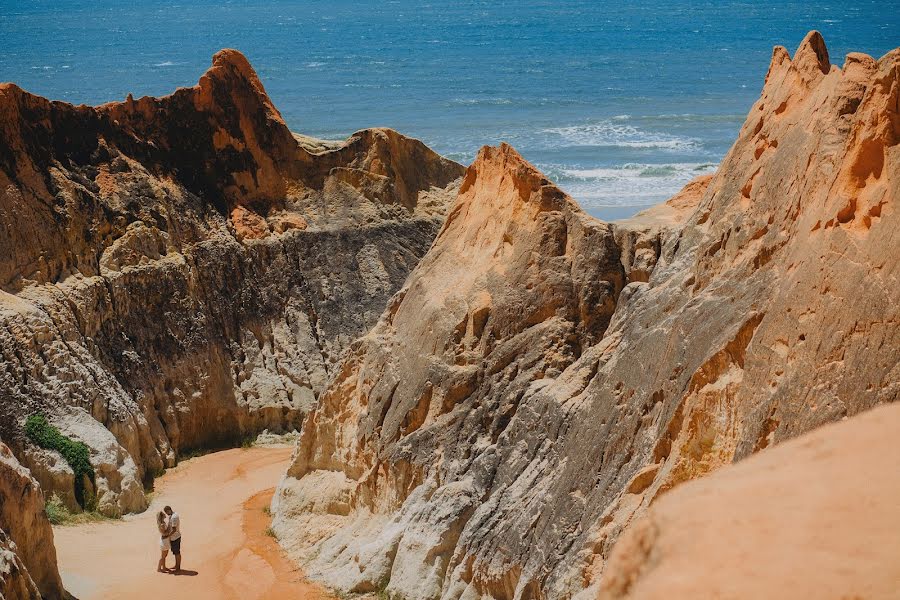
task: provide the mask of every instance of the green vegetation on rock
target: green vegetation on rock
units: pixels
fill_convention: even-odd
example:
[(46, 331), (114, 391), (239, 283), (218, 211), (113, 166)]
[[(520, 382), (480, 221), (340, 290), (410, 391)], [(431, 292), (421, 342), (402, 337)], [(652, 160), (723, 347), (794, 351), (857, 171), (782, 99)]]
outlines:
[(62, 434), (58, 429), (49, 423), (44, 414), (38, 413), (27, 417), (25, 431), (30, 440), (42, 448), (54, 450), (60, 453), (65, 459), (73, 471), (74, 475), (74, 487), (75, 497), (80, 506), (88, 510), (94, 508), (87, 505), (96, 503), (92, 493), (87, 495), (92, 497), (87, 497), (85, 492), (84, 477), (87, 476), (93, 485), (95, 481), (95, 473), (90, 461), (88, 447), (82, 442), (75, 441)]
[(117, 519), (103, 515), (94, 509), (86, 510), (80, 513), (72, 513), (66, 506), (57, 494), (53, 494), (45, 503), (45, 512), (51, 524), (59, 526), (72, 525), (117, 520)]

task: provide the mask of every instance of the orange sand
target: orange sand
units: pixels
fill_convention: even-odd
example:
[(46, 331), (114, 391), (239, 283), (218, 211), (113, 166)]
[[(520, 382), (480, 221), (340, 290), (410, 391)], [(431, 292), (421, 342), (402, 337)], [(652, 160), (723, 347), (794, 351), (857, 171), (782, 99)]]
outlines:
[[(55, 528), (54, 532), (62, 577), (66, 588), (80, 599), (152, 599), (233, 600), (322, 599), (329, 598), (321, 589), (304, 580), (302, 574), (283, 556), (275, 540), (265, 534), (270, 519), (263, 510), (271, 497), (273, 486), (282, 474), (291, 454), (290, 447), (231, 449), (186, 461), (156, 481), (156, 492), (150, 509), (142, 514), (128, 516), (123, 521)], [(169, 503), (181, 515), (183, 535), (183, 575), (157, 573), (158, 541), (154, 520), (156, 512)], [(171, 553), (166, 564), (170, 568), (175, 564)]]

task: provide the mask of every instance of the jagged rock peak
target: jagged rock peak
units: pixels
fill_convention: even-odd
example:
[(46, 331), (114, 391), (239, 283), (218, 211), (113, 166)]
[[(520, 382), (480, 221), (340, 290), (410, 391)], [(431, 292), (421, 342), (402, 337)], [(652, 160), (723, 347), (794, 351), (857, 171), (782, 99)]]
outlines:
[[(626, 278), (611, 226), (589, 216), (507, 144), (482, 148), (436, 241), (370, 333), (352, 346), (316, 409), (304, 424), (298, 451), (277, 499), (282, 511), (295, 512), (307, 505), (326, 513), (341, 504), (340, 515), (372, 511), (373, 548), (359, 559), (360, 545), (372, 539), (359, 528), (361, 522), (338, 517), (297, 532), (287, 520), (278, 521), (284, 535), (323, 539), (331, 535), (310, 572), (343, 589), (372, 589), (390, 576), (389, 594), (409, 598), (438, 598), (444, 578), (465, 565), (457, 563), (453, 553), (461, 539), (477, 531), (475, 512), (490, 489), (495, 466), (480, 458), (472, 469), (469, 446), (459, 440), (501, 440), (521, 401), (533, 386), (547, 385), (577, 360), (582, 350), (602, 339)], [(383, 515), (403, 506), (402, 529), (392, 541), (374, 531), (384, 524)], [(439, 531), (419, 541), (418, 531)], [(479, 577), (472, 591), (488, 587)]]
[(111, 516), (146, 508), (142, 480), (174, 462), (189, 448), (227, 443), (263, 429), (294, 429), (318, 397), (331, 367), (346, 346), (375, 323), (384, 306), (434, 240), (465, 169), (433, 152), (421, 142), (384, 128), (362, 131), (341, 142), (318, 142), (290, 133), (246, 58), (234, 49), (217, 53), (198, 84), (159, 98), (147, 97), (91, 107), (51, 101), (6, 83), (0, 91), (0, 436), (47, 491), (77, 511), (72, 474), (52, 469), (52, 455), (32, 445), (23, 431), (24, 417), (42, 411), (54, 426), (91, 447), (98, 510)]
[(107, 115), (115, 127), (129, 132), (151, 159), (168, 167), (175, 164), (186, 174), (189, 184), (196, 192), (212, 198), (223, 196), (228, 205), (262, 201), (273, 202), (285, 196), (289, 180), (297, 177), (298, 145), (246, 57), (237, 50), (225, 49), (215, 54), (211, 67), (201, 77), (198, 84), (161, 98), (145, 97), (135, 100), (130, 95), (124, 102), (107, 104), (96, 108), (100, 114)]
[(258, 81), (258, 78), (249, 61), (243, 53), (238, 50), (229, 48), (225, 48), (213, 54), (211, 71), (217, 68), (222, 68), (234, 70), (247, 80)]
[(780, 83), (788, 73), (795, 73), (802, 82), (808, 87), (829, 73), (831, 69), (829, 54), (824, 39), (818, 31), (810, 31), (799, 46), (792, 59), (785, 47), (779, 45), (774, 47), (768, 72), (765, 79), (765, 85), (767, 86), (774, 82)]
[[(867, 229), (873, 220), (879, 218), (891, 196), (883, 193), (890, 188), (883, 173), (900, 133), (898, 102), (898, 75), (900, 71), (900, 50), (891, 51), (878, 60), (861, 53), (848, 53), (843, 68), (830, 66), (821, 36), (811, 31), (791, 61), (783, 47), (776, 47), (761, 96), (748, 115), (736, 143), (723, 161), (719, 173), (696, 215), (698, 224), (711, 223), (730, 210), (735, 195), (739, 202), (751, 205), (764, 200), (771, 210), (786, 211), (790, 202), (801, 208), (792, 210), (788, 223), (810, 220), (809, 231), (843, 225)], [(813, 201), (814, 194), (807, 192), (793, 196), (764, 193), (774, 165), (790, 161), (798, 172), (813, 169), (822, 158), (822, 147), (811, 145), (811, 141), (829, 130), (841, 133), (828, 139), (830, 151), (838, 151), (834, 173), (839, 175), (832, 188), (824, 188), (815, 193), (830, 198)], [(807, 173), (808, 181), (815, 182), (824, 176)], [(810, 143), (800, 155), (797, 147)], [(743, 243), (753, 241), (750, 231)], [(739, 185), (738, 194), (733, 193), (732, 185)]]
[[(180, 93), (201, 91), (208, 86), (220, 86), (230, 92), (241, 91), (250, 91), (272, 109), (275, 113), (280, 115), (271, 102), (265, 89), (255, 70), (245, 55), (238, 50), (226, 48), (215, 53), (212, 58), (212, 64), (201, 76), (197, 85), (187, 88), (181, 88), (171, 95), (157, 98), (148, 96), (140, 98), (137, 102), (147, 100), (158, 102), (164, 100)], [(124, 104), (132, 107), (135, 101), (130, 93)], [(113, 109), (124, 103), (112, 102), (103, 106)]]
[(767, 83), (715, 177), (695, 181), (673, 202), (628, 221), (606, 225), (584, 215), (508, 146), (483, 149), (471, 167), (444, 229), (370, 334), (353, 347), (304, 426), (300, 448), (276, 498), (276, 530), (315, 576), (344, 591), (378, 589), (399, 597), (441, 599), (595, 598), (616, 539), (668, 490), (826, 423), (897, 399), (898, 330), (897, 229), (898, 51), (876, 60), (852, 54), (843, 70), (831, 66), (820, 35), (810, 34), (792, 62), (785, 49), (775, 49)]
[(793, 60), (795, 67), (802, 73), (806, 73), (813, 74), (817, 71), (823, 75), (828, 73), (831, 67), (828, 51), (824, 40), (822, 36), (819, 32), (814, 30), (809, 32), (799, 46)]
[(236, 49), (222, 49), (213, 56), (212, 65), (200, 79), (199, 88), (204, 89), (205, 82), (213, 82), (222, 85), (231, 90), (244, 89), (251, 93), (265, 106), (268, 118), (278, 120), (283, 127), (287, 128), (280, 114), (271, 101), (263, 85), (246, 56)]
[[(487, 186), (497, 186), (504, 198), (533, 203), (540, 210), (558, 210), (565, 206), (573, 210), (582, 211), (576, 203), (532, 165), (525, 160), (510, 144), (503, 142), (498, 147), (485, 146), (480, 149), (476, 159), (469, 168), (460, 190), (461, 195), (466, 194), (477, 183), (482, 187), (472, 191), (470, 196), (475, 197), (479, 196), (478, 191)], [(514, 188), (518, 194), (502, 194)]]

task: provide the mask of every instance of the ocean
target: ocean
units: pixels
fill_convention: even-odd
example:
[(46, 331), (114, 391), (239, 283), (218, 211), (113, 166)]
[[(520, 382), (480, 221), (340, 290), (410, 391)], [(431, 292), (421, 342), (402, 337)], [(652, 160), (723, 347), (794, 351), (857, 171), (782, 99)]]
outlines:
[(758, 96), (774, 45), (785, 45), (792, 54), (809, 29), (822, 31), (835, 65), (851, 50), (879, 56), (900, 44), (900, 2), (796, 1), (783, 0), (700, 2), (661, 1), (627, 2), (556, 0), (424, 2), (391, 0), (381, 2), (268, 0), (195, 1), (0, 0), (0, 81), (13, 81), (34, 93), (69, 102), (96, 104), (135, 95), (166, 95), (177, 87), (194, 85), (218, 49), (235, 47), (247, 55), (292, 130), (334, 140), (366, 127), (387, 126), (420, 139), (441, 153), (467, 165), (482, 145), (508, 141), (593, 214), (608, 219), (624, 217), (670, 196), (693, 176), (714, 170), (734, 139), (749, 107)]

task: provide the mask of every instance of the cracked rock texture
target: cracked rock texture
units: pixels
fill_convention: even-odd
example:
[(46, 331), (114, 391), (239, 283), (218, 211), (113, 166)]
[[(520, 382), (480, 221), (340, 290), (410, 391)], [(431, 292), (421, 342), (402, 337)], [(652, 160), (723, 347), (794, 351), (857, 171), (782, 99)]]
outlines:
[(149, 97), (92, 107), (53, 102), (30, 94), (11, 84), (0, 84), (0, 436), (45, 488), (76, 510), (72, 471), (58, 453), (34, 447), (21, 432), (26, 417), (41, 410), (64, 434), (88, 444), (96, 476), (96, 493), (99, 511), (112, 516), (146, 507), (143, 484), (187, 450), (234, 444), (266, 428), (275, 433), (297, 428), (324, 388), (344, 348), (370, 328), (435, 237), (465, 170), (419, 143), (387, 129), (362, 130), (343, 142), (325, 142), (290, 133), (243, 54), (223, 49), (197, 85), (158, 99)]
[(900, 398), (900, 284), (898, 280), (900, 153), (900, 49), (879, 59), (851, 53), (842, 67), (832, 66), (820, 35), (812, 32), (793, 56), (776, 47), (762, 93), (715, 176), (694, 181), (675, 199), (633, 219), (608, 225), (591, 218), (507, 146), (483, 149), (469, 170), (438, 237), (370, 333), (353, 344), (305, 421), (294, 459), (273, 501), (278, 537), (313, 577), (346, 592), (386, 592), (400, 598), (488, 599), (597, 597), (613, 546), (625, 528), (665, 491), (827, 423)]

